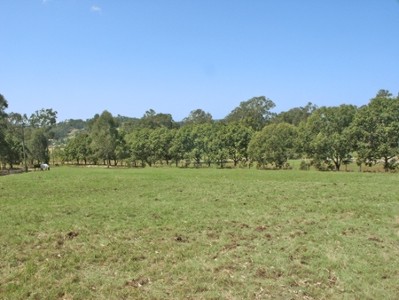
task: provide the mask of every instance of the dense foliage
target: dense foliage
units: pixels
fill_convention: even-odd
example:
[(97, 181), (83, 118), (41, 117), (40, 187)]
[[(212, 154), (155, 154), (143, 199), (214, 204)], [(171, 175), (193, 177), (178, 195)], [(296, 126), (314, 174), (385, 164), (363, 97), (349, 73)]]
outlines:
[(270, 111), (275, 105), (272, 100), (262, 96), (243, 101), (222, 120), (214, 120), (211, 114), (199, 109), (194, 110), (180, 122), (175, 122), (170, 114), (158, 113), (151, 109), (145, 112), (142, 118), (132, 118), (120, 116), (112, 116), (111, 112), (105, 111), (89, 120), (72, 120), (56, 123), (57, 112), (50, 109), (42, 109), (34, 113), (29, 117), (15, 113), (5, 113), (9, 102), (0, 94), (0, 160), (3, 166), (12, 167), (19, 164), (30, 165), (41, 162), (64, 163), (142, 166), (169, 165), (198, 167), (216, 165), (223, 168), (228, 163), (232, 166), (248, 166), (255, 165), (261, 168), (289, 168), (287, 161), (292, 158), (303, 158), (312, 162), (315, 167), (321, 170), (340, 170), (342, 165), (355, 161), (360, 165), (382, 163), (386, 171), (397, 167), (397, 157), (399, 153), (399, 97), (393, 97), (389, 91), (381, 90), (368, 104), (359, 108), (352, 105), (342, 105), (335, 107), (318, 107), (310, 103), (303, 107), (292, 108), (288, 111), (276, 114)]

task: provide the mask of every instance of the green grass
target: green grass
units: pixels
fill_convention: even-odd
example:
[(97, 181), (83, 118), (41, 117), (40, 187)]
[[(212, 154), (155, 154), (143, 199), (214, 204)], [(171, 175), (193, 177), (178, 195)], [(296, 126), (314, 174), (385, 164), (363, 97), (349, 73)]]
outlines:
[(116, 169), (59, 167), (50, 171), (0, 177), (0, 299), (277, 299), (397, 299), (399, 292), (399, 179), (398, 174), (384, 174), (329, 172), (192, 169)]

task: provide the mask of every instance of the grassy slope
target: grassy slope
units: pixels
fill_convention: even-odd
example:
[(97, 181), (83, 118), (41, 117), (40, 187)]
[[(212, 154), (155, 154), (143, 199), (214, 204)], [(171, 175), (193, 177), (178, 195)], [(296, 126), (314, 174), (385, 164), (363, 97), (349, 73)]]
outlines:
[(397, 174), (331, 173), (295, 171), (144, 169), (91, 169), (66, 167), (53, 169), (49, 172), (32, 172), (28, 174), (0, 177), (0, 299), (182, 299), (260, 299), (269, 298), (302, 299), (395, 299), (399, 293), (399, 187)]

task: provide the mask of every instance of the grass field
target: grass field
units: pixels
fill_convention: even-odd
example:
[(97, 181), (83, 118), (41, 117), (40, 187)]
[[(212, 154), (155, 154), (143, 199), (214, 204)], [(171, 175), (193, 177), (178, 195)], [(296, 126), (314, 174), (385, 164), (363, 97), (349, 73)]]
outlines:
[(60, 167), (47, 172), (40, 171), (0, 177), (0, 299), (399, 299), (399, 174), (343, 172), (279, 171), (153, 168), (139, 169), (116, 169)]

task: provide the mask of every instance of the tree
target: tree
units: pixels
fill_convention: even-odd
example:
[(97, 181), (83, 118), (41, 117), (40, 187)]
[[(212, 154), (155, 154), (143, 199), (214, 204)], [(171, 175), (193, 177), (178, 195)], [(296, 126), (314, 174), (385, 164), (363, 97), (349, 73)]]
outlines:
[(0, 159), (2, 162), (2, 156), (3, 158), (6, 154), (7, 150), (7, 143), (5, 138), (6, 132), (5, 134), (6, 128), (6, 119), (7, 115), (5, 111), (6, 110), (8, 106), (8, 102), (7, 101), (1, 93), (0, 95)]
[(285, 112), (282, 112), (274, 117), (272, 121), (274, 122), (272, 123), (280, 123), (282, 122), (291, 124), (297, 126), (302, 122), (306, 121), (309, 116), (317, 109), (317, 106), (311, 103), (312, 102), (307, 102), (309, 103), (304, 107), (299, 107), (293, 108)]
[(391, 167), (390, 160), (399, 154), (399, 97), (394, 98), (391, 93), (385, 90), (380, 90), (377, 94), (375, 98), (371, 99), (367, 106), (361, 107), (355, 117), (352, 128), (353, 139), (356, 140), (356, 148), (360, 162), (365, 162), (372, 163), (382, 159), (385, 171), (388, 171)]
[[(31, 160), (37, 160), (38, 162), (42, 162), (49, 163), (50, 143), (50, 139), (54, 138), (54, 133), (52, 130), (56, 123), (57, 116), (57, 112), (52, 109), (42, 109), (32, 114), (29, 119), (29, 127), (26, 131), (28, 138), (30, 135), (30, 143), (27, 143), (34, 148), (28, 149), (32, 155)], [(43, 145), (46, 145), (47, 149), (42, 149)], [(43, 140), (46, 139), (46, 141)]]
[(29, 147), (31, 155), (31, 159), (33, 163), (33, 161), (39, 162), (46, 163), (48, 164), (50, 159), (49, 155), (48, 144), (48, 140), (45, 134), (44, 129), (38, 129), (34, 131), (33, 130), (32, 136)]
[(186, 125), (189, 124), (201, 124), (210, 123), (213, 121), (212, 116), (211, 114), (206, 112), (201, 109), (197, 109), (190, 112), (189, 116), (183, 119), (183, 123)]
[(313, 112), (302, 129), (306, 131), (304, 135), (308, 137), (301, 142), (307, 144), (302, 146), (308, 156), (314, 159), (314, 162), (319, 164), (322, 162), (332, 162), (336, 170), (339, 172), (342, 162), (350, 158), (353, 149), (353, 144), (350, 135), (350, 127), (357, 109), (354, 105), (342, 105), (337, 107), (322, 107)]
[(22, 146), (22, 145), (17, 137), (10, 132), (12, 131), (8, 131), (5, 136), (5, 142), (3, 152), (1, 159), (4, 163), (8, 163), (11, 169), (12, 169), (14, 164), (19, 164), (21, 161), (23, 151)]
[(131, 155), (130, 150), (127, 144), (125, 137), (126, 136), (125, 132), (119, 130), (118, 133), (117, 142), (116, 140), (115, 157), (116, 157), (115, 166), (117, 163), (117, 161), (122, 161), (128, 159)]
[(232, 123), (223, 128), (223, 134), (225, 141), (225, 146), (228, 152), (228, 158), (233, 160), (235, 167), (241, 160), (248, 161), (248, 147), (252, 137), (253, 133), (252, 128), (243, 125), (238, 123)]
[(153, 161), (151, 157), (153, 155), (149, 139), (151, 133), (151, 129), (147, 128), (141, 128), (143, 129), (138, 129), (127, 135), (127, 141), (131, 155), (131, 158), (134, 163), (137, 161), (141, 161), (142, 168), (148, 163), (151, 167)]
[(172, 159), (170, 152), (171, 145), (174, 137), (174, 131), (170, 129), (164, 127), (153, 129), (149, 136), (149, 142), (152, 155), (152, 159), (154, 162), (159, 161), (162, 165), (164, 161), (168, 165), (170, 160)]
[(170, 114), (156, 113), (153, 109), (149, 109), (140, 120), (140, 127), (144, 128), (148, 128), (152, 129), (161, 127), (165, 127), (169, 129), (171, 129), (175, 127), (175, 123), (173, 120), (172, 116)]
[(0, 96), (0, 120), (6, 119), (7, 115), (5, 111), (8, 107), (8, 103), (7, 101), (1, 93)]
[(44, 109), (44, 108), (40, 110), (35, 112), (36, 113), (31, 114), (29, 121), (30, 122), (30, 126), (34, 128), (43, 128), (47, 130), (47, 131), (51, 129), (56, 123), (57, 117), (57, 112), (52, 109)]
[(8, 162), (11, 168), (13, 164), (21, 163), (23, 157), (25, 164), (25, 171), (27, 171), (25, 144), (25, 139), (24, 128), (27, 120), (26, 115), (23, 116), (17, 113), (10, 113), (7, 117), (5, 124), (5, 143), (3, 147), (3, 159), (7, 164)]
[(234, 109), (230, 114), (226, 116), (225, 120), (229, 123), (233, 122), (242, 124), (245, 126), (250, 127), (256, 131), (260, 130), (269, 122), (273, 115), (269, 110), (275, 107), (275, 105), (272, 100), (268, 99), (263, 96), (258, 97), (254, 97), (246, 101), (241, 102), (239, 106)]
[(224, 168), (224, 166), (229, 156), (228, 147), (227, 149), (228, 141), (228, 137), (225, 135), (226, 125), (222, 123), (216, 123), (214, 127), (213, 133), (210, 142), (210, 146), (212, 157), (212, 161), (219, 165), (220, 168)]
[(212, 146), (214, 137), (216, 139), (218, 125), (214, 123), (203, 123), (201, 124), (191, 125), (191, 135), (192, 145), (190, 159), (194, 160), (195, 166), (200, 167), (204, 162), (209, 168), (214, 158)]
[(250, 156), (253, 160), (257, 161), (258, 165), (263, 167), (267, 164), (274, 164), (278, 168), (282, 168), (287, 162), (292, 155), (294, 148), (295, 140), (297, 136), (297, 128), (291, 124), (285, 123), (280, 123), (276, 124), (272, 124), (265, 126), (260, 132), (256, 132), (249, 145), (249, 152)]
[(26, 156), (25, 148), (24, 127), (26, 119), (26, 116), (21, 116), (20, 114), (14, 113), (6, 114), (5, 109), (9, 106), (6, 100), (0, 93), (0, 160), (4, 163), (8, 163), (11, 169), (14, 164), (20, 163), (23, 157), (25, 164), (25, 171), (27, 171)]
[(78, 165), (82, 159), (86, 165), (92, 154), (91, 147), (90, 148), (91, 142), (91, 138), (87, 132), (78, 132), (73, 138), (69, 139), (65, 147), (64, 152), (64, 159), (68, 161), (75, 160)]
[(107, 165), (109, 167), (111, 163), (111, 160), (115, 160), (116, 156), (115, 152), (118, 139), (118, 133), (115, 121), (111, 113), (104, 111), (100, 116), (96, 116), (90, 126), (91, 148), (92, 148), (93, 154), (96, 159), (103, 160)]
[(170, 151), (171, 157), (174, 161), (177, 167), (182, 159), (186, 161), (186, 166), (188, 166), (190, 162), (191, 156), (192, 151), (194, 147), (194, 142), (192, 136), (192, 126), (184, 126), (177, 130), (174, 136), (174, 138), (171, 144)]

